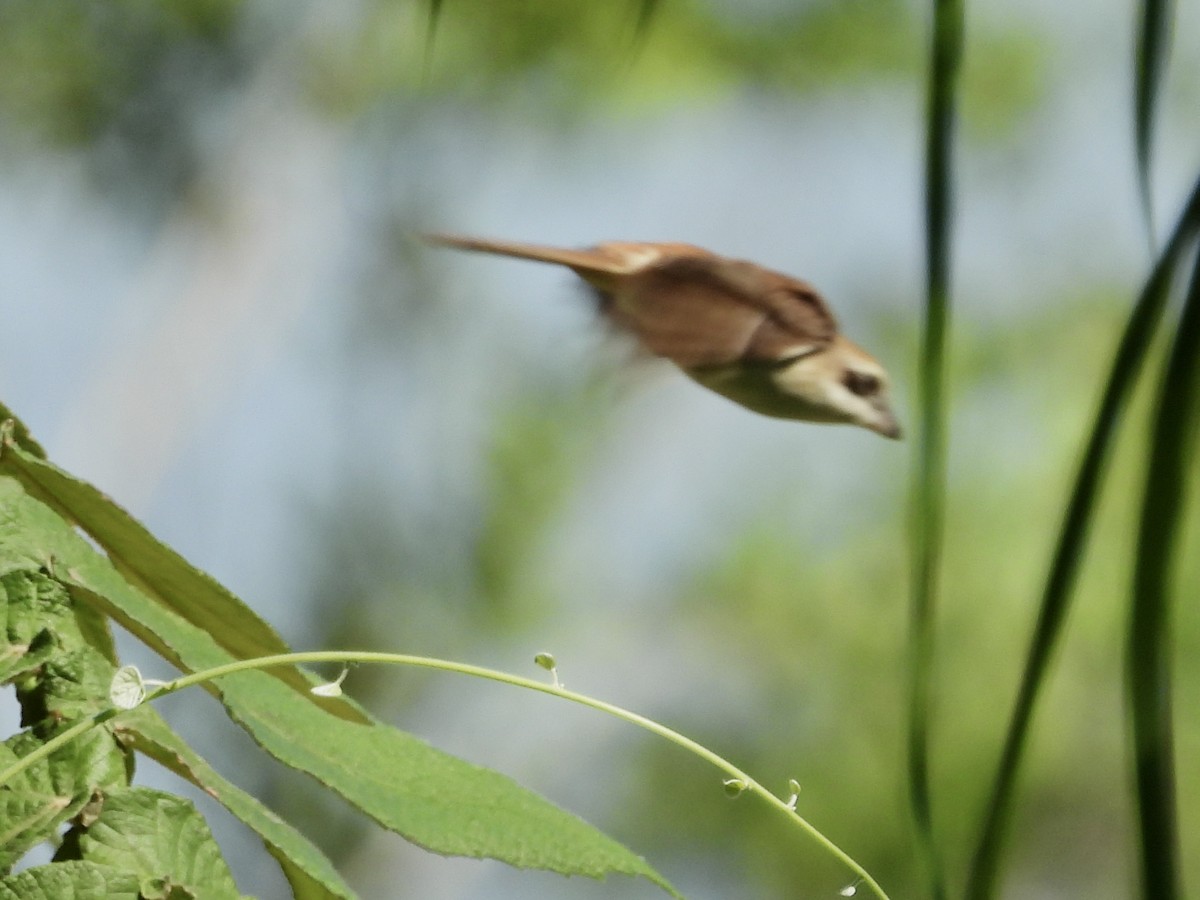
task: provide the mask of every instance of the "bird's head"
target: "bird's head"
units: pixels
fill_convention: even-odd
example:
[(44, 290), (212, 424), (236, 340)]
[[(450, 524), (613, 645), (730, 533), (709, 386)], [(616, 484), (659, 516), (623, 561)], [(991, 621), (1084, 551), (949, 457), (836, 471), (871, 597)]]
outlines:
[(882, 365), (864, 350), (838, 334), (826, 348), (781, 365), (774, 374), (774, 380), (781, 391), (796, 398), (801, 404), (795, 417), (818, 421), (841, 422), (859, 425), (891, 439), (900, 439), (902, 430), (890, 404), (888, 375)]

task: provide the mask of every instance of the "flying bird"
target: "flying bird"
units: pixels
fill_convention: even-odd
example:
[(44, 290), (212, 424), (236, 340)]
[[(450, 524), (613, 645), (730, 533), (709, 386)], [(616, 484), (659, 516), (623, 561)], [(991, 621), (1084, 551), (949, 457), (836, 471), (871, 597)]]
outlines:
[(808, 283), (746, 261), (723, 257), (687, 243), (606, 242), (587, 249), (566, 249), (515, 242), (430, 233), (426, 240), (450, 247), (557, 264), (570, 268), (597, 293), (602, 313), (649, 352), (669, 360), (698, 383), (751, 410), (772, 417), (823, 423), (855, 424), (896, 440), (902, 430), (891, 408), (886, 369), (869, 354), (843, 336), (822, 296)]

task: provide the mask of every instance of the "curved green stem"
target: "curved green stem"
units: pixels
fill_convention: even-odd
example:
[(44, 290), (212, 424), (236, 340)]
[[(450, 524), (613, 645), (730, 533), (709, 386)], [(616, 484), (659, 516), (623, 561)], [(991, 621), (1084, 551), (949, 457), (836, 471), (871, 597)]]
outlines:
[[(738, 781), (784, 815), (842, 863), (881, 900), (888, 900), (887, 894), (864, 868), (798, 813), (790, 803), (775, 795), (729, 761), (691, 739), (657, 722), (613, 704), (551, 684), (482, 667), (428, 657), (380, 652), (311, 651), (284, 654), (234, 662), (183, 676), (166, 683), (147, 694), (142, 702), (149, 702), (188, 687), (240, 672), (283, 666), (323, 663), (347, 664), (366, 663), (413, 666), (457, 673), (503, 683), (560, 697), (616, 717), (666, 739), (699, 757)], [(0, 773), (0, 786), (30, 766), (47, 757), (71, 740), (124, 711), (110, 707), (72, 726)]]

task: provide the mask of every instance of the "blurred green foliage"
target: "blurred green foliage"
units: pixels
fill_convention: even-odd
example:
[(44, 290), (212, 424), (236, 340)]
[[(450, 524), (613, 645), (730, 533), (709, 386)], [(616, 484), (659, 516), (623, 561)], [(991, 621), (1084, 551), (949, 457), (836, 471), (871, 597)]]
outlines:
[(610, 101), (627, 108), (647, 110), (684, 99), (710, 99), (716, 94), (747, 88), (810, 89), (831, 80), (916, 72), (920, 57), (911, 7), (898, 0), (855, 0), (851, 2), (780, 5), (751, 17), (732, 5), (691, 0), (658, 4), (642, 42), (634, 40), (641, 5), (630, 2), (600, 4), (577, 0), (546, 3), (536, 0), (453, 0), (442, 4), (428, 68), (422, 66), (427, 24), (419, 4), (391, 2), (370, 5), (359, 20), (331, 43), (324, 34), (311, 43), (314, 94), (332, 111), (356, 111), (392, 93), (421, 89), (426, 95), (475, 104), (536, 105), (546, 116), (595, 114), (595, 104)]
[[(0, 132), (17, 145), (89, 148), (100, 186), (177, 196), (196, 174), (196, 156), (225, 101), (268, 65), (280, 65), (305, 86), (318, 109), (335, 118), (354, 118), (383, 104), (412, 98), (489, 108), (525, 107), (552, 122), (591, 116), (604, 109), (647, 113), (681, 101), (708, 102), (719, 96), (748, 91), (809, 91), (871, 79), (916, 79), (923, 58), (921, 24), (902, 0), (854, 0), (838, 3), (759, 4), (744, 9), (730, 3), (683, 0), (656, 4), (652, 25), (637, 39), (642, 3), (593, 3), (586, 0), (453, 0), (438, 5), (436, 32), (431, 32), (430, 6), (410, 0), (383, 0), (354, 4), (269, 4), (262, 0), (185, 0), (164, 4), (141, 0), (1, 0), (0, 22)], [(983, 29), (969, 60), (965, 109), (974, 134), (1001, 135), (1037, 104), (1044, 50), (1032, 34)]]
[(241, 0), (183, 0), (166, 4), (145, 0), (115, 0), (98, 4), (80, 0), (3, 0), (0, 4), (0, 132), (7, 142), (22, 142), (28, 147), (91, 148), (99, 185), (115, 179), (135, 193), (176, 188), (195, 174), (198, 118), (248, 70), (255, 49), (243, 26)]
[(1037, 34), (1028, 30), (999, 29), (985, 32), (979, 41), (981, 47), (969, 47), (963, 63), (961, 110), (966, 130), (964, 138), (977, 142), (997, 141), (1012, 137), (1036, 111), (1047, 90), (1047, 49)]
[(556, 386), (522, 398), (516, 408), (502, 410), (493, 425), (484, 477), (486, 488), (485, 506), (475, 535), (473, 571), (477, 574), (476, 588), (483, 618), (494, 617), (495, 625), (529, 625), (544, 617), (556, 602), (542, 586), (535, 565), (540, 547), (561, 514), (572, 490), (594, 459), (594, 438), (605, 419), (605, 411), (611, 409), (612, 398), (599, 382), (592, 381), (579, 388)]

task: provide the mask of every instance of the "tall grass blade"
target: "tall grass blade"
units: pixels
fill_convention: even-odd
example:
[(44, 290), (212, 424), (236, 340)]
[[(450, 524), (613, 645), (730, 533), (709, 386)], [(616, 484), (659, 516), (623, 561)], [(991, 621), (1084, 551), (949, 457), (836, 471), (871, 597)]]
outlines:
[(1199, 177), (1177, 224), (1143, 288), (1122, 335), (1076, 478), (1042, 595), (1040, 609), (1017, 696), (971, 866), (965, 896), (971, 900), (987, 900), (993, 896), (1003, 842), (1011, 816), (1015, 787), (1038, 697), (1065, 620), (1109, 454), (1127, 400), (1141, 370), (1163, 312), (1172, 279), (1181, 258), (1200, 229), (1200, 181)]
[(422, 63), (422, 81), (427, 84), (430, 78), (432, 69), (432, 60), (438, 27), (443, 11), (443, 0), (428, 0), (428, 15)]
[(1169, 900), (1183, 896), (1180, 880), (1180, 859), (1174, 766), (1172, 707), (1170, 585), (1181, 531), (1186, 491), (1193, 469), (1191, 462), (1200, 387), (1200, 254), (1197, 255), (1188, 294), (1173, 345), (1163, 373), (1148, 455), (1128, 637), (1127, 671), (1140, 848), (1142, 897)]
[(929, 771), (930, 689), (933, 673), (935, 616), (943, 539), (946, 443), (944, 386), (946, 349), (950, 310), (950, 276), (955, 102), (962, 49), (964, 9), (962, 0), (935, 0), (928, 92), (926, 147), (926, 258), (927, 294), (920, 356), (918, 445), (913, 470), (911, 527), (912, 579), (909, 688), (908, 761), (909, 792), (919, 845), (933, 898), (944, 898), (945, 886), (935, 844)]
[(631, 66), (637, 61), (647, 41), (654, 18), (658, 13), (663, 0), (634, 0), (633, 30), (629, 45), (628, 61)]
[(635, 43), (640, 44), (645, 38), (654, 17), (658, 10), (661, 0), (638, 0), (635, 22)]
[(1154, 121), (1158, 94), (1170, 47), (1170, 37), (1173, 20), (1171, 0), (1143, 0), (1138, 25), (1135, 68), (1135, 147), (1138, 187), (1148, 235), (1153, 246), (1154, 236), (1151, 175)]

